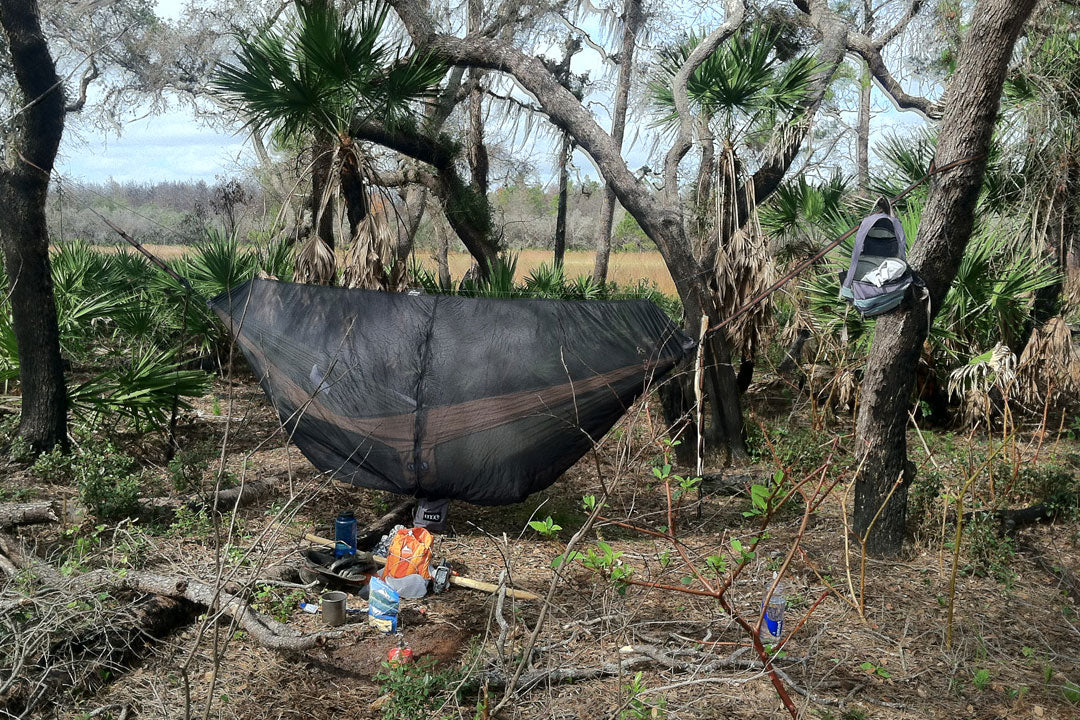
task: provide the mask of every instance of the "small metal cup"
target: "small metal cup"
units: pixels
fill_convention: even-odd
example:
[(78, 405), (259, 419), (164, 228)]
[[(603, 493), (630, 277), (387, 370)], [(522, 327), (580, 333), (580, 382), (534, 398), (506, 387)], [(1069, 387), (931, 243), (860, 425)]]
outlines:
[(324, 621), (327, 625), (334, 626), (344, 625), (346, 613), (346, 607), (347, 593), (339, 591), (332, 591), (324, 594), (321, 599), (321, 609)]

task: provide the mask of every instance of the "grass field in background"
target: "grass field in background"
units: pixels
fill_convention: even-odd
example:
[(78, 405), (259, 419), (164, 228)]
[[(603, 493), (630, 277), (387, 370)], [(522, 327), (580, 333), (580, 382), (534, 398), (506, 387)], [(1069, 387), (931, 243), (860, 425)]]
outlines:
[[(674, 284), (660, 254), (654, 251), (613, 253), (610, 258), (609, 279), (623, 286), (635, 284), (642, 279), (653, 281), (664, 294), (676, 295)], [(522, 250), (516, 252), (517, 260), (516, 280), (520, 281), (542, 264), (552, 264), (553, 252), (549, 250)], [(594, 251), (567, 251), (565, 258), (565, 274), (568, 280), (583, 274), (591, 275), (594, 262)], [(166, 261), (182, 257), (190, 250), (190, 246), (178, 245), (146, 245), (147, 250)], [(451, 253), (449, 257), (450, 271), (454, 280), (458, 281), (471, 265), (472, 259), (467, 253)], [(437, 269), (437, 262), (429, 251), (418, 251), (416, 256), (424, 267), (432, 271)]]
[[(659, 252), (630, 252), (626, 253), (613, 253), (610, 257), (608, 279), (622, 286), (636, 284), (641, 278), (654, 282), (664, 294), (676, 295), (674, 284)], [(521, 250), (515, 252), (517, 259), (515, 279), (521, 281), (542, 264), (552, 265), (554, 252), (547, 250)], [(595, 253), (591, 251), (567, 251), (564, 261), (564, 270), (567, 281), (583, 274), (592, 275)], [(471, 265), (473, 259), (466, 253), (449, 253), (450, 272), (455, 281), (461, 278)], [(417, 257), (425, 268), (435, 272), (437, 264), (431, 253), (417, 253)]]

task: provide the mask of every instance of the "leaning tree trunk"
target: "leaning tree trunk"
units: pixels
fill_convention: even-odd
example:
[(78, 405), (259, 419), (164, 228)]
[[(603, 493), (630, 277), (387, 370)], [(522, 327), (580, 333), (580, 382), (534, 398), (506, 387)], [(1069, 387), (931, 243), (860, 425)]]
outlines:
[[(910, 263), (924, 279), (930, 292), (931, 313), (936, 313), (952, 283), (972, 231), (975, 207), (983, 180), (987, 153), (995, 123), (1002, 87), (1014, 43), (1037, 0), (979, 0), (974, 10), (971, 24), (960, 51), (958, 65), (945, 96), (946, 103), (935, 158), (938, 167), (971, 157), (970, 161), (933, 178)], [(866, 551), (875, 556), (897, 555), (903, 547), (907, 490), (912, 474), (907, 468), (906, 437), (908, 415), (920, 349), (927, 333), (927, 312), (921, 304), (879, 318), (862, 390), (861, 406), (856, 428), (861, 471), (856, 481), (854, 527), (860, 537), (869, 532)]]
[(14, 138), (13, 167), (0, 169), (0, 200), (5, 210), (0, 219), (0, 233), (20, 365), (21, 413), (18, 433), (36, 453), (67, 445), (66, 395), (60, 350), (58, 325), (49, 260), (49, 244), (45, 210), (50, 175), (62, 135), (65, 111), (63, 89), (41, 28), (37, 0), (0, 0), (0, 21), (7, 39), (11, 62), (22, 96), (18, 104), (29, 103), (15, 119), (18, 137)]
[[(619, 72), (615, 92), (615, 101), (612, 119), (612, 140), (616, 147), (621, 150), (624, 137), (633, 59), (637, 33), (643, 17), (641, 0), (626, 0), (624, 5), (622, 46), (619, 55)], [(596, 244), (596, 254), (592, 279), (597, 283), (605, 283), (607, 279), (610, 254), (613, 216), (616, 199), (615, 191), (610, 183), (605, 183), (605, 189)]]

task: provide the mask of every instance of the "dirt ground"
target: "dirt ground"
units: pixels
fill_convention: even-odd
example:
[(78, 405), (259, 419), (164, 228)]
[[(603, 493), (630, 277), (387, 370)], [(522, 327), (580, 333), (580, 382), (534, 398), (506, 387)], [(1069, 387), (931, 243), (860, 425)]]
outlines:
[[(933, 718), (1080, 718), (1080, 657), (1078, 523), (1063, 521), (1021, 530), (1010, 561), (1011, 581), (957, 573), (951, 647), (946, 645), (951, 552), (939, 536), (915, 543), (899, 560), (866, 562), (863, 612), (858, 612), (859, 554), (845, 539), (840, 500), (851, 507), (851, 488), (844, 479), (809, 520), (788, 570), (788, 629), (794, 629), (776, 662), (803, 717), (889, 720)], [(596, 457), (588, 456), (549, 489), (516, 506), (492, 508), (453, 504), (449, 532), (438, 540), (435, 554), (474, 579), (510, 583), (543, 596), (553, 593), (524, 674), (547, 670), (582, 676), (572, 682), (542, 681), (517, 693), (494, 718), (789, 718), (746, 642), (746, 635), (714, 599), (656, 587), (620, 586), (575, 563), (556, 576), (550, 566), (586, 517), (580, 498), (610, 489), (603, 515), (656, 530), (667, 524), (664, 492), (651, 470), (660, 453), (655, 409), (643, 403), (608, 438)], [(342, 637), (301, 655), (271, 652), (223, 622), (188, 624), (154, 645), (150, 655), (94, 693), (55, 708), (56, 717), (118, 717), (124, 707), (141, 718), (183, 718), (187, 701), (193, 718), (393, 718), (386, 681), (376, 678), (397, 638), (375, 632), (361, 613), (351, 613)], [(383, 514), (396, 498), (319, 478), (296, 450), (284, 447), (274, 418), (257, 386), (217, 384), (215, 394), (182, 420), (181, 444), (221, 447), (227, 426), (227, 469), (247, 480), (292, 470), (292, 494), (240, 510), (229, 548), (193, 528), (146, 533), (143, 567), (166, 574), (212, 579), (220, 556), (233, 583), (253, 587), (271, 565), (296, 564), (303, 531), (327, 535), (333, 518), (343, 508), (355, 509), (361, 525)], [(401, 640), (453, 680), (431, 687), (446, 703), (412, 717), (487, 718), (476, 706), (486, 695), (492, 708), (504, 697), (496, 678), (513, 674), (544, 605), (454, 588), (444, 594), (403, 602)], [(732, 538), (748, 542), (755, 528), (747, 496), (715, 493), (708, 486), (685, 497), (675, 526), (689, 556), (702, 560), (730, 550)], [(693, 581), (666, 540), (601, 521), (583, 538), (582, 550), (608, 542), (633, 579), (659, 585), (691, 588)], [(791, 547), (804, 515), (796, 508), (780, 512), (727, 595), (734, 609), (753, 620), (767, 583)], [(299, 610), (298, 600), (318, 601), (318, 589), (265, 588), (256, 606), (304, 632), (323, 629), (320, 617)], [(19, 468), (9, 468), (4, 486), (58, 497), (71, 489), (42, 485)], [(642, 652), (645, 647), (661, 658), (590, 680), (588, 672)], [(59, 525), (24, 530), (42, 549), (70, 542)], [(549, 516), (563, 528), (554, 539), (541, 537), (527, 522)], [(770, 478), (774, 468), (766, 462), (741, 471), (748, 478)], [(147, 439), (142, 447), (146, 463), (161, 463), (159, 446)], [(1075, 442), (1061, 438), (1056, 451), (1076, 453)], [(91, 564), (108, 561), (105, 548)], [(352, 596), (353, 610), (367, 606)]]

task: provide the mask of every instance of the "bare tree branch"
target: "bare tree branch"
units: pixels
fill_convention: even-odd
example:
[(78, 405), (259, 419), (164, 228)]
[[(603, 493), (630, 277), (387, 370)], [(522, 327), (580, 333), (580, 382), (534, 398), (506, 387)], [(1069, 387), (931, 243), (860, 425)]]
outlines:
[(78, 96), (76, 100), (66, 105), (65, 112), (78, 112), (82, 110), (86, 103), (87, 99), (87, 94), (90, 84), (100, 76), (99, 69), (94, 58), (91, 55), (89, 67), (85, 69), (80, 80)]
[(879, 36), (874, 39), (873, 44), (879, 51), (906, 29), (909, 24), (920, 11), (923, 4), (923, 0), (912, 0), (907, 13), (894, 25)]
[(860, 56), (867, 64), (873, 77), (882, 89), (892, 100), (898, 109), (917, 111), (927, 118), (932, 119), (941, 118), (942, 106), (920, 96), (911, 95), (904, 90), (887, 67), (881, 54), (879, 45), (863, 34), (852, 31), (848, 33), (848, 48)]

